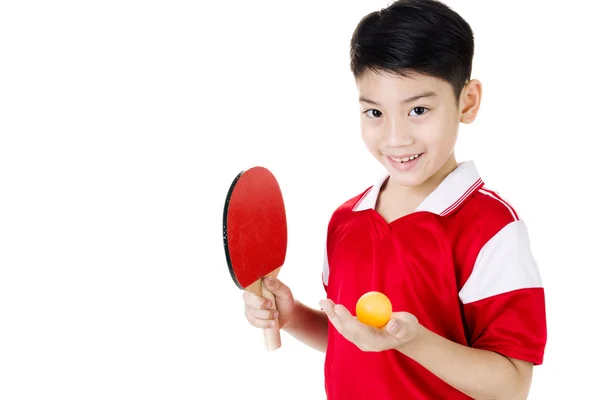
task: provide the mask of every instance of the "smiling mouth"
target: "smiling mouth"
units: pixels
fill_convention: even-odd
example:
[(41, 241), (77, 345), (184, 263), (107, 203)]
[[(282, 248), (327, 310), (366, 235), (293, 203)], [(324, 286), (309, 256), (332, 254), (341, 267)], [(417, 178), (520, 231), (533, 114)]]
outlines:
[(424, 153), (419, 153), (417, 154), (405, 157), (395, 157), (389, 156), (389, 158), (393, 161), (397, 163), (404, 163), (415, 160), (416, 159), (422, 155)]

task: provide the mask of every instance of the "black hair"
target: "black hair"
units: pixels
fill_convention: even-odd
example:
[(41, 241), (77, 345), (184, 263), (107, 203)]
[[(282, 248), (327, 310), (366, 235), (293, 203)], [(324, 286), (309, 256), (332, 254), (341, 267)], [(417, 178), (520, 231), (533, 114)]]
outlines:
[(395, 73), (404, 76), (411, 73), (418, 73), (445, 80), (451, 85), (457, 100), (464, 86), (471, 78), (474, 43), (473, 33), (469, 24), (457, 13), (438, 0), (397, 0), (387, 7), (370, 13), (362, 18), (353, 33), (350, 45), (350, 67), (355, 78), (360, 77), (366, 71)]

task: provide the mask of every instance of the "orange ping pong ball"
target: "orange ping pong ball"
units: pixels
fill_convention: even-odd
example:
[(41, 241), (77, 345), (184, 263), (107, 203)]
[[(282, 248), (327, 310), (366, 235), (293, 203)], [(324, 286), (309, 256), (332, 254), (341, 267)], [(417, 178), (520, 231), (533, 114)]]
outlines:
[(356, 304), (356, 315), (360, 322), (373, 327), (379, 328), (385, 325), (390, 320), (392, 312), (392, 305), (388, 297), (383, 293), (375, 291), (371, 291), (364, 294), (360, 297)]

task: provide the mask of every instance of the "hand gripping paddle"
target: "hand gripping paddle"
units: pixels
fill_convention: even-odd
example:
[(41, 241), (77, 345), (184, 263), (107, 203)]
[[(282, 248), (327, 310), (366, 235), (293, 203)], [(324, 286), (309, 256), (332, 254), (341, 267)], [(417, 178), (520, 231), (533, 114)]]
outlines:
[[(223, 221), (223, 236), (226, 259), (232, 279), (239, 288), (264, 297), (270, 300), (272, 309), (276, 308), (274, 295), (262, 285), (262, 277), (277, 277), (285, 259), (287, 247), (287, 224), (284, 203), (279, 185), (273, 174), (265, 167), (253, 167), (238, 174), (231, 185), (225, 203)], [(281, 345), (279, 326), (276, 320), (276, 326), (264, 329), (265, 343), (267, 350), (277, 350)]]

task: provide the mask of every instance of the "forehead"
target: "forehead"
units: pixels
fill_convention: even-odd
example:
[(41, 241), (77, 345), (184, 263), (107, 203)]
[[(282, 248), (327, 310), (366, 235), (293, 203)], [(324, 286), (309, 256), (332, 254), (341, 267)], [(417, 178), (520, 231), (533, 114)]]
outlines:
[(359, 94), (370, 99), (383, 102), (400, 100), (426, 92), (434, 92), (440, 97), (452, 96), (452, 89), (449, 83), (440, 79), (425, 75), (416, 73), (407, 73), (406, 76), (381, 71), (375, 72), (371, 71), (367, 71), (355, 80)]

